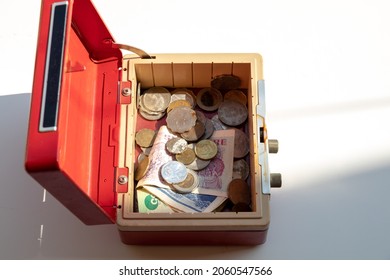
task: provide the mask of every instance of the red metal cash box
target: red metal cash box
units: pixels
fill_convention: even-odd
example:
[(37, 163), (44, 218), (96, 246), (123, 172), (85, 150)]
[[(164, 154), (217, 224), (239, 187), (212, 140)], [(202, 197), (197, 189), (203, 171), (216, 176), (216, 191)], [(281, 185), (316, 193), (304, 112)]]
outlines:
[[(272, 185), (281, 185), (280, 177), (268, 171), (268, 152), (277, 152), (277, 146), (271, 146), (266, 134), (264, 88), (261, 56), (257, 54), (158, 54), (151, 56), (138, 49), (116, 44), (90, 0), (72, 0), (66, 1), (44, 0), (42, 4), (26, 154), (26, 171), (82, 221), (88, 225), (117, 223), (122, 241), (127, 244), (210, 244), (261, 244), (265, 241), (270, 219), (269, 206), (271, 177), (276, 176)], [(134, 173), (137, 150), (134, 143), (136, 129), (144, 124), (144, 120), (137, 114), (137, 87), (147, 88), (157, 86), (172, 88), (184, 87), (198, 89), (210, 86), (210, 81), (222, 75), (233, 75), (241, 80), (240, 88), (247, 93), (248, 115), (246, 131), (250, 141), (250, 152), (247, 157), (250, 167), (251, 212), (171, 213), (138, 213), (134, 211)], [(125, 48), (138, 54), (123, 56), (119, 48)]]

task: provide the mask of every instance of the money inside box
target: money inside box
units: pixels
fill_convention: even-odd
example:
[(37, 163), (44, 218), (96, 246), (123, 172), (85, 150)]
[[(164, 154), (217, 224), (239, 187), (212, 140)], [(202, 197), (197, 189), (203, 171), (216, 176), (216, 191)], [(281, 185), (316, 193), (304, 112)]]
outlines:
[(165, 218), (165, 224), (160, 228), (178, 227), (183, 219), (194, 219), (194, 223), (207, 227), (218, 226), (218, 220), (223, 223), (228, 218), (235, 218), (230, 224), (248, 224), (248, 220), (264, 215), (263, 199), (261, 188), (261, 168), (258, 161), (262, 132), (256, 120), (256, 109), (259, 104), (257, 93), (257, 83), (262, 77), (261, 69), (256, 69), (256, 63), (261, 63), (261, 56), (251, 54), (239, 55), (236, 63), (228, 55), (157, 55), (155, 59), (135, 59), (131, 56), (125, 56), (122, 71), (122, 82), (131, 85), (131, 104), (122, 107), (121, 122), (126, 123), (122, 128), (120, 139), (126, 142), (126, 147), (120, 155), (129, 171), (130, 185), (126, 194), (119, 194), (117, 204), (121, 204), (119, 224), (125, 226), (134, 224), (148, 226), (151, 221)]

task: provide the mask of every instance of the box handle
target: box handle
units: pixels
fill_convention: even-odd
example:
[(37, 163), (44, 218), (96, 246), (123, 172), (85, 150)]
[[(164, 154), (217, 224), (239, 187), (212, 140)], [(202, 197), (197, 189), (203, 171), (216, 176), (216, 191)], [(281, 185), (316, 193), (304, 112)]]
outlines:
[(140, 58), (145, 59), (153, 59), (156, 57), (150, 55), (144, 51), (140, 49), (129, 45), (117, 43), (111, 41), (112, 45), (113, 48), (122, 49), (132, 52), (138, 55)]

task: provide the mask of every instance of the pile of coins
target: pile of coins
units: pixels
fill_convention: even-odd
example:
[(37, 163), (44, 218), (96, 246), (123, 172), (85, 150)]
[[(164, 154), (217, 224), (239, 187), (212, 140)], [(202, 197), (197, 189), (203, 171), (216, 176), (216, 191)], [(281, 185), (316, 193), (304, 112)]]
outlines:
[[(155, 121), (165, 117), (168, 130), (177, 137), (168, 140), (165, 147), (167, 152), (172, 155), (172, 160), (167, 162), (161, 167), (160, 174), (164, 181), (172, 187), (172, 189), (180, 193), (191, 193), (199, 184), (198, 171), (207, 167), (210, 162), (218, 153), (218, 147), (213, 141), (209, 140), (215, 130), (235, 129), (234, 150), (233, 177), (228, 189), (228, 196), (232, 206), (228, 211), (251, 211), (250, 207), (251, 201), (250, 188), (246, 182), (250, 172), (249, 165), (244, 158), (249, 152), (249, 139), (246, 133), (242, 130), (248, 117), (247, 96), (243, 91), (239, 90), (240, 80), (236, 77), (228, 75), (223, 75), (211, 81), (211, 87), (201, 89), (196, 95), (191, 89), (181, 88), (170, 91), (163, 87), (153, 87), (146, 90), (139, 97), (138, 102), (139, 114), (146, 120)], [(138, 167), (135, 173), (135, 180), (139, 180), (144, 176), (149, 163), (149, 154), (156, 134), (154, 130), (144, 128), (136, 132), (135, 141), (142, 151), (138, 158)]]

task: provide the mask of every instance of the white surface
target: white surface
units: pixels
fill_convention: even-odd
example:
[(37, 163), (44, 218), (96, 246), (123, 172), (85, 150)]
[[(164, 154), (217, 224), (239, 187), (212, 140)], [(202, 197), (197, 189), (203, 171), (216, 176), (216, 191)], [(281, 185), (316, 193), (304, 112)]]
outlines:
[(390, 22), (388, 1), (234, 1), (114, 1), (94, 0), (95, 4), (117, 42), (122, 42), (139, 47), (151, 53), (232, 52), (257, 52), (263, 55), (266, 90), (268, 131), (271, 138), (277, 138), (280, 143), (279, 154), (270, 156), (271, 171), (283, 173), (283, 189), (272, 189), (271, 210), (271, 223), (267, 241), (264, 245), (252, 247), (147, 247), (122, 245), (115, 225), (87, 227), (48, 194), (43, 201), (43, 189), (24, 172), (23, 165), (29, 103), (29, 92), (31, 92), (40, 5), (40, 0), (0, 2), (0, 73), (1, 79), (0, 116), (1, 135), (0, 156), (0, 258), (7, 259), (69, 259), (246, 259), (390, 259), (390, 131), (387, 123), (390, 117)]

